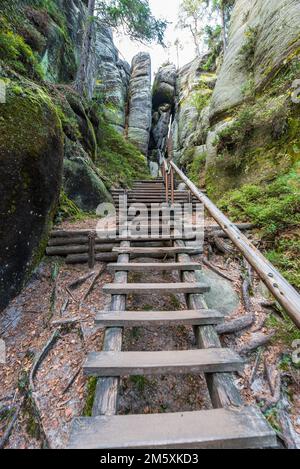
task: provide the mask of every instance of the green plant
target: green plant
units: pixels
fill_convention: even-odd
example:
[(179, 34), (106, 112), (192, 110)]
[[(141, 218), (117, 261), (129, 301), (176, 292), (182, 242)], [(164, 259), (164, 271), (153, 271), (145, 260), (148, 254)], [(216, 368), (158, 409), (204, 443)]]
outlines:
[(245, 40), (240, 50), (239, 54), (241, 58), (242, 64), (244, 66), (249, 70), (252, 70), (254, 65), (254, 58), (256, 46), (258, 38), (258, 28), (256, 27), (248, 27), (244, 34), (245, 36)]
[(87, 382), (86, 391), (87, 392), (85, 406), (83, 412), (83, 416), (86, 417), (90, 417), (92, 416), (92, 412), (95, 395), (97, 383), (97, 378), (95, 377), (90, 377)]
[(136, 386), (139, 392), (144, 392), (146, 386), (147, 386), (150, 384), (148, 379), (144, 376), (140, 375), (142, 376), (136, 375), (138, 376), (132, 376), (130, 377), (130, 381)]
[(199, 180), (201, 172), (203, 172), (205, 168), (205, 164), (207, 155), (206, 153), (201, 153), (203, 154), (198, 155), (195, 157), (190, 165), (188, 165), (188, 177), (197, 185), (199, 184)]
[(55, 218), (55, 223), (60, 223), (65, 220), (68, 219), (72, 221), (83, 220), (89, 216), (91, 217), (96, 215), (84, 211), (79, 208), (73, 201), (69, 199), (63, 190), (62, 190), (60, 194), (59, 206)]
[(109, 124), (105, 122), (103, 116), (101, 119), (101, 136), (100, 147), (97, 158), (96, 163), (100, 170), (111, 182), (111, 184), (128, 187), (134, 179), (142, 178), (145, 179), (150, 178), (150, 174), (147, 165), (147, 160), (134, 145), (129, 142)]
[(13, 31), (6, 20), (2, 17), (0, 17), (0, 61), (22, 74), (27, 74), (32, 77), (41, 78), (43, 77), (42, 71), (36, 56), (29, 45), (25, 43), (23, 37)]

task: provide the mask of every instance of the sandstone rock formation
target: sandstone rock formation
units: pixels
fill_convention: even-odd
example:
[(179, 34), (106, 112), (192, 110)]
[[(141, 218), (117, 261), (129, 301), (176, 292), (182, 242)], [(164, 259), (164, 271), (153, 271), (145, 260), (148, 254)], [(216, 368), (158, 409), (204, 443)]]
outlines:
[(56, 208), (59, 196), (62, 176), (63, 156), (63, 134), (58, 114), (52, 102), (41, 88), (25, 80), (11, 80), (7, 88), (7, 103), (1, 105), (0, 134), (1, 189), (0, 210), (1, 221), (0, 228), (1, 249), (0, 272), (0, 308), (6, 306), (9, 301), (20, 289), (36, 262), (43, 254), (46, 243), (49, 226)]
[(206, 143), (206, 138), (209, 125), (208, 116), (208, 107), (215, 81), (215, 74), (205, 71), (203, 67), (205, 61), (197, 58), (179, 70), (177, 81), (177, 89), (175, 117), (172, 128), (173, 137), (174, 159), (178, 162), (185, 166), (189, 163), (199, 154), (199, 150), (203, 150), (202, 145)]
[(300, 160), (300, 149), (298, 152), (297, 134), (299, 127), (299, 107), (292, 102), (291, 97), (293, 80), (298, 79), (300, 75), (299, 62), (300, 40), (300, 3), (296, 0), (259, 0), (252, 2), (245, 0), (238, 0), (233, 11), (228, 45), (212, 98), (209, 111), (210, 127), (207, 142), (207, 165), (206, 176), (209, 193), (216, 196), (247, 183), (260, 183), (264, 181), (271, 181), (275, 177), (288, 171), (296, 161)]
[(141, 52), (134, 57), (132, 62), (131, 75), (129, 87), (129, 106), (128, 129), (128, 139), (139, 148), (142, 153), (147, 157), (150, 134), (152, 111), (151, 80), (151, 59), (148, 53)]
[(95, 43), (93, 57), (89, 73), (90, 79), (89, 78), (90, 96), (100, 94), (104, 101), (106, 117), (111, 124), (119, 131), (123, 134), (125, 129), (129, 82), (130, 76), (130, 67), (128, 63), (119, 59), (119, 54), (114, 44), (111, 30), (108, 28), (103, 28), (96, 31)]
[(158, 173), (158, 167), (161, 163), (166, 150), (169, 130), (170, 120), (173, 113), (175, 104), (176, 75), (176, 66), (169, 64), (160, 68), (155, 78), (153, 87), (152, 96), (153, 111), (152, 120), (151, 135), (149, 151), (149, 157), (152, 164), (152, 174)]

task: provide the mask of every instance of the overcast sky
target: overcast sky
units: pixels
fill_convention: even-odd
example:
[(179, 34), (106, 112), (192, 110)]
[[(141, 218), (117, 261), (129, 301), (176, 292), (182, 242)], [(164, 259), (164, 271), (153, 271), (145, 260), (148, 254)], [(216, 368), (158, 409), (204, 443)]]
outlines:
[(115, 42), (122, 56), (130, 63), (134, 55), (141, 51), (147, 51), (151, 54), (152, 62), (152, 72), (154, 73), (158, 70), (159, 66), (166, 62), (168, 58), (177, 65), (177, 54), (174, 45), (176, 38), (179, 38), (184, 50), (180, 50), (180, 61), (179, 65), (182, 66), (191, 61), (195, 56), (195, 52), (192, 40), (187, 32), (176, 28), (176, 25), (178, 21), (178, 15), (180, 0), (149, 0), (152, 11), (155, 16), (167, 19), (170, 23), (167, 29), (165, 39), (166, 44), (171, 43), (172, 47), (165, 49), (161, 46), (155, 45), (148, 47), (142, 44), (136, 43), (129, 40), (128, 37), (114, 34)]

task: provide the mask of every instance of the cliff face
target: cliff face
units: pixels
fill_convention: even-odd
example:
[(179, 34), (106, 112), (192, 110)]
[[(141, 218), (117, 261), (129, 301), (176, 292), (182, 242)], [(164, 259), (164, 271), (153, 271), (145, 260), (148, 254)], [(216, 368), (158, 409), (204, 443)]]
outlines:
[(299, 124), (299, 107), (291, 101), (292, 81), (300, 76), (299, 58), (300, 46), (300, 5), (297, 0), (261, 1), (250, 2), (245, 0), (238, 0), (233, 12), (228, 45), (210, 105), (210, 130), (207, 142), (207, 182), (212, 194), (217, 195), (246, 183), (267, 181), (289, 169), (299, 158), (300, 154), (295, 151), (297, 144), (296, 130)]
[[(218, 72), (215, 87), (213, 75), (204, 72), (204, 62), (196, 60), (179, 70), (177, 82), (177, 105), (173, 127), (175, 158), (187, 170), (188, 174), (199, 186), (206, 185), (209, 195), (232, 219), (254, 222), (260, 230), (261, 238), (266, 244), (269, 258), (284, 274), (288, 280), (298, 287), (300, 286), (299, 269), (300, 245), (299, 241), (300, 159), (300, 110), (298, 81), (300, 77), (300, 3), (296, 0), (237, 0), (232, 15), (228, 43), (223, 62)], [(211, 91), (203, 95), (203, 82)]]
[(128, 139), (138, 147), (145, 156), (148, 154), (148, 150), (150, 134), (152, 108), (151, 87), (151, 59), (149, 54), (141, 52), (134, 57), (132, 62), (131, 73), (129, 88), (129, 106), (128, 129)]
[[(112, 201), (109, 189), (112, 185), (126, 185), (134, 176), (147, 177), (146, 161), (139, 151), (124, 139), (130, 72), (130, 65), (120, 60), (110, 30), (95, 28), (92, 50), (92, 58), (87, 76), (88, 94), (93, 100), (81, 99), (72, 88), (79, 64), (83, 30), (86, 17), (86, 2), (82, 0), (3, 0), (0, 4), (0, 78), (5, 85), (6, 103), (0, 104), (0, 157), (1, 165), (0, 184), (4, 191), (0, 204), (1, 223), (0, 230), (1, 245), (0, 262), (0, 308), (4, 307), (20, 289), (42, 256), (49, 231), (60, 201), (74, 202), (80, 210), (94, 211), (101, 202)], [(131, 123), (131, 137), (141, 124), (141, 148), (147, 154), (151, 113), (151, 99), (148, 95), (150, 88), (150, 58), (146, 56), (146, 61), (134, 62), (132, 82)], [(139, 69), (146, 72), (139, 78)]]

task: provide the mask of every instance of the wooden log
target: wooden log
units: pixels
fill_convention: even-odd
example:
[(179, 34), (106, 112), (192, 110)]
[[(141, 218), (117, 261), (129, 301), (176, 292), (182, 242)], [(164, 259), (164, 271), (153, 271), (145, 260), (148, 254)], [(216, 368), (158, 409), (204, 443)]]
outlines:
[[(239, 392), (234, 383), (232, 375), (224, 373), (220, 373), (218, 374), (207, 374), (205, 375), (212, 403), (215, 408), (230, 407), (238, 407), (243, 405), (243, 402)], [(198, 348), (222, 348), (218, 334), (213, 326), (203, 326), (195, 328), (195, 332)], [(187, 295), (187, 304), (190, 309), (199, 309), (208, 308), (202, 295), (189, 294), (191, 295)], [(183, 272), (182, 279), (185, 282), (195, 282), (198, 278), (197, 272)], [(178, 262), (190, 262), (190, 256), (185, 254), (178, 254)], [(184, 245), (183, 241), (177, 241), (175, 245)]]
[[(88, 261), (88, 254), (75, 254), (73, 255), (68, 255), (66, 258), (66, 263), (69, 264), (78, 264), (87, 263)], [(104, 253), (100, 254), (96, 254), (96, 261), (99, 262), (113, 262), (117, 261), (118, 257), (118, 253)], [(146, 258), (160, 259), (164, 259), (169, 257), (173, 258), (174, 256), (172, 254), (168, 255), (162, 254), (147, 254)], [(133, 259), (142, 258), (146, 256), (143, 254), (137, 254), (129, 256)]]
[(222, 334), (230, 334), (238, 332), (243, 330), (252, 326), (255, 320), (255, 315), (253, 314), (247, 314), (249, 315), (244, 315), (243, 317), (232, 320), (219, 325), (216, 328), (217, 333), (221, 335)]
[(224, 320), (224, 316), (219, 311), (202, 309), (203, 310), (179, 311), (137, 311), (115, 312), (104, 311), (97, 314), (95, 321), (96, 325), (103, 326), (131, 327), (152, 326), (181, 325), (197, 325), (218, 324)]
[(140, 283), (118, 284), (116, 283), (104, 285), (103, 290), (104, 293), (113, 294), (154, 294), (152, 293), (160, 294), (171, 293), (175, 294), (202, 293), (210, 291), (210, 287), (203, 283), (195, 283), (187, 282), (185, 283), (154, 283), (144, 284)]
[(180, 270), (190, 271), (201, 270), (202, 266), (199, 264), (191, 262), (192, 263), (183, 263), (185, 264), (171, 262), (167, 263), (134, 263), (129, 263), (120, 265), (119, 263), (114, 264), (110, 264), (106, 267), (111, 271), (116, 271), (122, 269), (126, 271), (133, 272), (143, 272), (164, 271), (162, 272), (169, 271), (182, 271)]
[(233, 243), (244, 256), (258, 274), (273, 295), (287, 312), (295, 324), (300, 328), (300, 295), (284, 278), (275, 268), (241, 232), (230, 221), (213, 203), (207, 196), (200, 192), (197, 188), (179, 169), (172, 160), (170, 163), (182, 180), (192, 192), (206, 208), (210, 214), (227, 234)]
[[(103, 415), (115, 415), (117, 411), (117, 399), (119, 378), (113, 377), (108, 377), (106, 378), (100, 378), (97, 383), (92, 413), (93, 417)], [(122, 343), (122, 328), (108, 328), (105, 333), (104, 340), (103, 351), (110, 352), (112, 351), (117, 352), (121, 351)], [(113, 295), (111, 301), (110, 310), (122, 312), (126, 310), (126, 296), (122, 295)], [(128, 275), (127, 272), (116, 272), (114, 281), (119, 284), (127, 284)], [(117, 258), (120, 264), (129, 262), (129, 254), (122, 254)], [(122, 242), (121, 246), (125, 248), (131, 244), (128, 242)]]
[(269, 334), (257, 333), (253, 334), (253, 335), (249, 342), (242, 345), (238, 350), (238, 352), (242, 354), (249, 353), (257, 349), (258, 348), (268, 344), (273, 338), (275, 334), (274, 332)]
[[(91, 269), (93, 269), (95, 265), (95, 255), (96, 251), (95, 242), (96, 234), (93, 232), (92, 231), (89, 235), (88, 240), (89, 238), (88, 247), (88, 254), (89, 258), (88, 262), (90, 270)], [(106, 245), (109, 246), (111, 245)]]
[[(61, 246), (49, 247), (45, 250), (48, 256), (66, 256), (70, 254), (85, 254), (85, 253), (89, 254), (89, 248), (88, 244), (84, 245), (75, 245)], [(118, 244), (96, 244), (95, 249), (95, 253), (101, 253), (112, 252), (113, 248), (118, 246)], [(95, 259), (96, 261), (96, 254)]]
[(192, 412), (166, 413), (143, 415), (132, 415), (92, 418), (76, 418), (72, 425), (71, 434), (68, 449), (115, 449), (119, 450), (138, 449), (147, 449), (151, 450), (156, 448), (165, 449), (238, 449), (269, 448), (276, 447), (276, 435), (256, 407), (245, 407), (238, 409), (217, 409)]
[(127, 376), (148, 375), (146, 376), (173, 374), (177, 375), (186, 374), (197, 374), (202, 373), (242, 371), (244, 367), (244, 363), (236, 353), (229, 349), (218, 349), (173, 351), (137, 352), (95, 352), (89, 353), (83, 368), (85, 373), (90, 376)]

